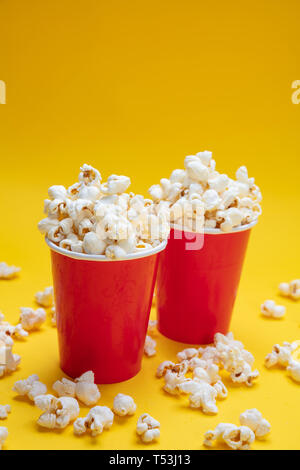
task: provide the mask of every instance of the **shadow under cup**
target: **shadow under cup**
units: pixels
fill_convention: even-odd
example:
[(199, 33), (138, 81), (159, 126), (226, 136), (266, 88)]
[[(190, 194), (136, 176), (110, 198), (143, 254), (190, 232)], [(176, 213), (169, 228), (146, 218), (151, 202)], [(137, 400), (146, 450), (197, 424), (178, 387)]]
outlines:
[(61, 369), (68, 375), (74, 378), (89, 370), (94, 371), (96, 383), (114, 383), (126, 380), (137, 374), (140, 370), (151, 307), (159, 254), (166, 247), (166, 241), (157, 247), (144, 252), (131, 254), (124, 260), (109, 260), (103, 256), (79, 254), (62, 249), (46, 239), (51, 251), (52, 269), (56, 308), (58, 337)]
[(156, 290), (157, 300), (158, 330), (165, 336), (176, 341), (191, 344), (208, 344), (213, 342), (215, 333), (219, 332), (224, 334), (228, 332), (243, 265), (251, 228), (257, 221), (225, 234), (219, 230), (208, 231), (203, 234), (197, 233), (186, 233), (180, 230), (172, 229), (167, 247), (161, 255), (158, 269)]

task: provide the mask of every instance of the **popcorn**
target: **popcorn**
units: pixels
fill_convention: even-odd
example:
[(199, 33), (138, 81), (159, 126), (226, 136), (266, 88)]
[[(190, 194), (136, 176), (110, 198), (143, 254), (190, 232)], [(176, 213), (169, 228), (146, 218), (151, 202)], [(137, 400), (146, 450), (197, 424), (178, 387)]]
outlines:
[(187, 348), (177, 354), (178, 361), (181, 362), (185, 360), (189, 360), (193, 358), (198, 356), (199, 353), (197, 349), (193, 348)]
[(152, 417), (147, 413), (143, 413), (139, 418), (137, 422), (136, 431), (139, 436), (144, 443), (150, 443), (156, 441), (160, 436), (160, 423)]
[(300, 384), (300, 362), (292, 360), (291, 360), (288, 365), (287, 370), (289, 375), (295, 382), (299, 382)]
[(155, 320), (149, 320), (147, 333), (149, 334), (147, 335), (151, 335), (153, 336), (157, 334), (157, 330), (156, 329), (157, 325), (157, 321)]
[(52, 287), (47, 287), (43, 290), (45, 291), (40, 291), (35, 294), (35, 299), (38, 304), (45, 308), (50, 307), (53, 305), (53, 287), (51, 286)]
[(262, 438), (266, 436), (270, 432), (271, 428), (270, 424), (267, 420), (263, 418), (262, 414), (256, 408), (247, 410), (240, 415), (240, 423), (242, 426), (246, 426), (252, 430), (257, 438)]
[(76, 398), (86, 405), (89, 406), (95, 405), (97, 403), (101, 396), (100, 392), (97, 386), (94, 382), (94, 374), (92, 371), (88, 371), (75, 380), (75, 382), (68, 379), (64, 378), (60, 381), (56, 381), (52, 386), (53, 390), (57, 393), (59, 397), (64, 397), (64, 396)]
[(8, 431), (6, 427), (0, 427), (0, 450), (2, 450), (4, 444), (8, 436)]
[(15, 339), (22, 339), (28, 336), (28, 332), (23, 329), (21, 324), (17, 324), (16, 326), (11, 325), (9, 322), (4, 321), (4, 316), (0, 311), (0, 333), (3, 333)]
[(26, 379), (17, 381), (14, 385), (13, 389), (18, 395), (22, 396), (26, 396), (32, 401), (34, 401), (35, 397), (42, 395), (46, 395), (47, 393), (47, 389), (46, 385), (39, 381), (39, 377), (35, 374), (33, 374)]
[(260, 203), (262, 198), (259, 188), (254, 184), (254, 178), (249, 178), (247, 169), (244, 165), (236, 171), (236, 180), (229, 178), (226, 174), (221, 174), (215, 170), (215, 162), (212, 158), (212, 154), (209, 150), (185, 157), (184, 163), (185, 169), (177, 169), (172, 172), (170, 178), (162, 178), (159, 183), (149, 187), (149, 193), (157, 205), (165, 201), (169, 206), (171, 223), (179, 228), (191, 231), (201, 231), (204, 227), (208, 229), (218, 229), (225, 232), (230, 232), (235, 228), (256, 221), (261, 213)]
[(155, 340), (148, 335), (146, 337), (144, 348), (144, 352), (146, 356), (151, 357), (155, 355), (156, 353), (156, 349), (155, 349), (157, 344)]
[(213, 432), (212, 430), (206, 432), (204, 437), (205, 437), (203, 444), (208, 447), (213, 447), (213, 441), (224, 443), (232, 449), (235, 450), (249, 450), (251, 443), (253, 443), (255, 439), (255, 434), (249, 427), (245, 426), (241, 426), (239, 427), (233, 424), (225, 423), (219, 423)]
[(12, 338), (3, 333), (0, 332), (0, 352), (5, 362), (4, 364), (0, 365), (0, 377), (3, 377), (5, 374), (10, 373), (15, 371), (20, 363), (21, 359), (19, 355), (12, 353), (13, 343), (14, 345)]
[(185, 375), (188, 369), (188, 364), (184, 361), (171, 367), (165, 366), (163, 370), (165, 384), (163, 388), (166, 392), (172, 395), (178, 395), (181, 391), (179, 385), (186, 380)]
[(297, 280), (293, 280), (288, 283), (284, 282), (284, 283), (279, 284), (279, 290), (281, 294), (281, 295), (292, 298), (292, 299), (296, 300), (300, 298), (300, 279), (295, 279)]
[[(146, 199), (142, 196), (131, 193), (125, 193), (130, 184), (130, 178), (122, 175), (111, 175), (106, 182), (102, 183), (99, 171), (86, 164), (81, 167), (79, 181), (67, 189), (62, 186), (53, 186), (48, 190), (49, 198), (45, 201), (44, 208), (47, 217), (40, 221), (38, 225), (39, 229), (48, 239), (62, 248), (73, 252), (105, 256), (111, 259), (118, 259), (125, 258), (128, 254), (151, 249), (167, 239), (169, 232), (169, 210), (166, 204), (154, 204), (152, 200)], [(170, 197), (177, 198), (177, 193), (171, 187)]]
[(54, 326), (58, 325), (57, 324), (57, 318), (56, 309), (54, 305), (51, 309), (51, 324)]
[(214, 387), (203, 381), (195, 379), (187, 379), (177, 386), (181, 392), (189, 394), (190, 407), (194, 408), (198, 408), (202, 410), (205, 414), (218, 414), (218, 409), (216, 405), (217, 392)]
[(137, 407), (133, 399), (133, 398), (128, 395), (125, 395), (121, 393), (119, 393), (114, 397), (113, 406), (113, 412), (118, 415), (120, 416), (124, 416), (129, 415), (129, 416), (134, 415), (135, 412)]
[(0, 279), (10, 279), (14, 278), (21, 269), (22, 268), (6, 265), (8, 264), (4, 262), (0, 262)]
[(104, 406), (94, 406), (89, 412), (86, 418), (77, 418), (73, 425), (74, 429), (74, 434), (79, 436), (83, 434), (88, 431), (90, 431), (92, 436), (95, 437), (100, 434), (106, 429), (110, 429), (113, 423), (114, 415), (112, 411), (108, 407)]
[(34, 401), (35, 405), (39, 408), (44, 412), (39, 418), (37, 422), (40, 426), (50, 429), (62, 429), (66, 427), (69, 423), (73, 421), (78, 417), (79, 413), (79, 406), (77, 400), (71, 397), (65, 397), (57, 398), (52, 395), (40, 395), (35, 397)]
[(266, 300), (261, 306), (261, 312), (264, 316), (272, 318), (281, 318), (285, 315), (286, 311), (285, 307), (280, 305), (276, 305), (275, 301), (271, 300)]
[(11, 412), (11, 408), (10, 405), (0, 405), (0, 419), (3, 420), (7, 418), (9, 413)]
[(289, 365), (292, 360), (292, 353), (297, 349), (299, 345), (297, 341), (292, 343), (284, 342), (282, 347), (278, 344), (274, 345), (271, 353), (268, 354), (265, 358), (265, 367), (269, 368), (277, 365), (285, 367), (289, 366)]
[(27, 331), (35, 330), (40, 328), (42, 324), (46, 321), (46, 312), (43, 308), (39, 308), (35, 310), (31, 308), (23, 307), (20, 308), (21, 311), (20, 320), (23, 329)]

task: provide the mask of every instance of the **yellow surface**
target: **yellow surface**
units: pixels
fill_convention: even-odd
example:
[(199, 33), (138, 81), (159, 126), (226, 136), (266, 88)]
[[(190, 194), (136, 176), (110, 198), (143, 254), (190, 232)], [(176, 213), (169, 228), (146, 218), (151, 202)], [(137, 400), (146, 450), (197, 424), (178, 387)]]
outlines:
[[(49, 323), (25, 341), (15, 343), (15, 351), (23, 356), (21, 366), (16, 373), (0, 381), (0, 403), (13, 405), (9, 419), (0, 423), (10, 429), (6, 449), (68, 449), (143, 448), (134, 433), (138, 413), (149, 412), (161, 422), (161, 440), (152, 449), (201, 449), (203, 433), (221, 421), (237, 423), (239, 414), (247, 408), (257, 407), (272, 424), (272, 432), (265, 442), (254, 442), (253, 449), (300, 449), (300, 386), (292, 382), (282, 370), (265, 370), (262, 361), (274, 343), (300, 339), (299, 303), (278, 298), (277, 283), (299, 277), (299, 194), (300, 106), (292, 103), (292, 82), (300, 78), (299, 0), (201, 1), (196, 0), (134, 1), (64, 0), (1, 0), (0, 5), (0, 79), (6, 82), (8, 103), (0, 106), (0, 208), (1, 212), (0, 259), (23, 267), (20, 277), (12, 281), (0, 281), (0, 308), (10, 322), (17, 322), (19, 306), (34, 306), (33, 294), (51, 283), (49, 252), (35, 226), (42, 215), (42, 202), (50, 185), (55, 183), (68, 185), (76, 180), (80, 163), (88, 162), (99, 168), (105, 177), (112, 173), (128, 174), (133, 180), (133, 190), (145, 193), (149, 186), (182, 165), (184, 156), (207, 148), (213, 151), (220, 171), (232, 174), (239, 165), (246, 164), (263, 191), (263, 215), (253, 232), (233, 317), (232, 330), (254, 355), (261, 374), (259, 381), (252, 389), (229, 386), (229, 398), (219, 404), (219, 414), (214, 417), (205, 416), (200, 411), (189, 409), (187, 399), (168, 396), (161, 391), (162, 382), (154, 378), (155, 369), (162, 359), (175, 359), (175, 353), (184, 346), (158, 336), (158, 355), (151, 359), (144, 358), (142, 373), (127, 383), (101, 387), (101, 404), (110, 406), (114, 395), (119, 392), (131, 393), (138, 404), (137, 417), (117, 420), (112, 429), (93, 441), (89, 436), (74, 438), (71, 427), (60, 433), (40, 431), (35, 423), (40, 412), (25, 400), (15, 398), (11, 389), (15, 381), (35, 372), (49, 386), (62, 375), (58, 365), (56, 331)], [(259, 313), (260, 302), (272, 297), (288, 307), (286, 317), (279, 321), (263, 319)]]

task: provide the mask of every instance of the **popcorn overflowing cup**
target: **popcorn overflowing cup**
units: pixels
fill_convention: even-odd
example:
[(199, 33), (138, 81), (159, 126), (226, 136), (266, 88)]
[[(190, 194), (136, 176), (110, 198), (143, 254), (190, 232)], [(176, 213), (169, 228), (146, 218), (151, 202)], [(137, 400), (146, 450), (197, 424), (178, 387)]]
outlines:
[[(192, 344), (207, 344), (213, 342), (214, 335), (218, 332), (225, 334), (229, 331), (229, 327), (251, 229), (256, 222), (251, 223), (229, 233), (225, 233), (217, 230), (213, 233), (208, 231), (202, 234), (186, 232), (172, 229), (167, 247), (160, 259), (157, 277), (157, 302), (158, 328), (160, 332), (169, 338), (180, 342)], [(193, 243), (198, 249), (187, 249), (187, 245), (192, 247)]]
[(57, 316), (57, 326), (61, 369), (73, 379), (88, 370), (94, 371), (96, 383), (112, 383), (124, 381), (136, 375), (140, 370), (154, 287), (159, 253), (166, 247), (166, 241), (144, 253), (134, 253), (121, 260), (108, 260), (105, 256), (74, 253), (58, 247), (52, 242), (46, 240), (51, 250), (52, 268)]
[(39, 222), (39, 228), (46, 238), (47, 243), (51, 250), (53, 281), (61, 367), (65, 373), (74, 378), (89, 370), (94, 371), (96, 383), (111, 383), (123, 381), (132, 377), (140, 370), (158, 264), (159, 253), (165, 248), (169, 230), (169, 224), (165, 212), (161, 211), (153, 201), (142, 196), (124, 192), (130, 184), (130, 179), (125, 176), (111, 175), (105, 183), (101, 183), (102, 178), (98, 170), (86, 164), (81, 167), (79, 181), (67, 189), (62, 185), (51, 186), (48, 191), (49, 196), (44, 205), (47, 217)]
[(237, 170), (235, 180), (216, 171), (211, 152), (205, 151), (186, 157), (184, 161), (185, 169), (175, 169), (169, 179), (165, 178), (148, 190), (157, 205), (168, 204), (172, 229), (167, 247), (160, 259), (157, 280), (157, 302), (158, 328), (161, 333), (174, 340), (192, 344), (206, 344), (212, 342), (216, 332), (227, 334), (251, 228), (256, 223), (261, 211), (261, 192), (254, 182), (254, 178), (249, 178), (246, 166)]

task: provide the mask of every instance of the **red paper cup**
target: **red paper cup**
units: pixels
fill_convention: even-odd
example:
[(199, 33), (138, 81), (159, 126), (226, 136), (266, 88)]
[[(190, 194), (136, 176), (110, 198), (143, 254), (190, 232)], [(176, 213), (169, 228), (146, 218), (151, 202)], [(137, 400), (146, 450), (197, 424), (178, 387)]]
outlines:
[(51, 251), (52, 266), (60, 357), (61, 368), (67, 375), (74, 378), (89, 370), (94, 371), (96, 383), (114, 383), (126, 380), (137, 374), (140, 370), (154, 287), (156, 277), (159, 253), (166, 247), (166, 241), (151, 250), (140, 253), (129, 254), (124, 260), (109, 260), (104, 256), (75, 253), (61, 248), (46, 239)]
[[(219, 230), (206, 230), (204, 234), (186, 233), (172, 228), (167, 247), (161, 255), (158, 269), (156, 290), (157, 300), (158, 328), (161, 333), (169, 338), (180, 342), (192, 344), (207, 344), (212, 343), (215, 333), (219, 332), (224, 334), (228, 332), (232, 314), (251, 228), (257, 221), (225, 234)], [(190, 244), (188, 250), (186, 244)]]

